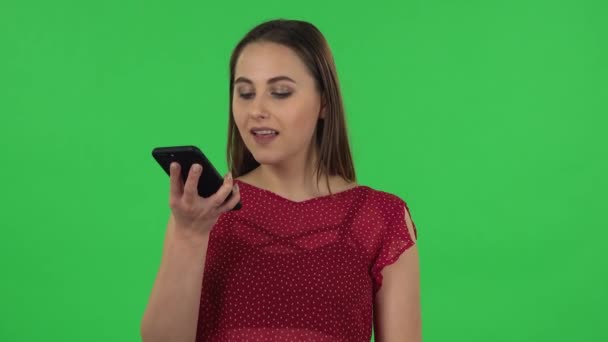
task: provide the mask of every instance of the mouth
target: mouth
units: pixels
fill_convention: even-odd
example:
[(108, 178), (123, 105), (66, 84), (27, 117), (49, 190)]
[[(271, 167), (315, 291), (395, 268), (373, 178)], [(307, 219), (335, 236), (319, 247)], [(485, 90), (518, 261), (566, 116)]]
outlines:
[(255, 141), (259, 144), (265, 144), (269, 143), (274, 140), (280, 134), (276, 131), (272, 130), (261, 130), (253, 131), (252, 129), (251, 133), (253, 136)]

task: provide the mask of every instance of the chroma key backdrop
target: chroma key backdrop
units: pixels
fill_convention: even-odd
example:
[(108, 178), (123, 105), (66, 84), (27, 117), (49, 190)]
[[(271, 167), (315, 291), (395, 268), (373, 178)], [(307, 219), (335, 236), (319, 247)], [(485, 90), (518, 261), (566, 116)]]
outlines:
[(399, 195), (407, 202), (419, 233), (423, 338), (425, 342), (608, 341), (608, 225), (606, 220), (608, 183), (608, 6), (605, 1), (571, 0), (453, 1), (449, 0), (356, 2), (350, 1), (68, 1), (0, 1), (0, 139), (2, 155), (0, 173), (0, 341), (116, 342), (140, 340), (140, 323), (160, 261), (169, 208), (169, 179), (150, 154), (156, 146), (195, 145), (200, 147), (223, 175), (227, 170), (225, 154), (228, 113), (228, 58), (239, 39), (256, 24), (275, 18), (300, 19), (314, 23), (327, 38), (337, 66), (358, 183)]

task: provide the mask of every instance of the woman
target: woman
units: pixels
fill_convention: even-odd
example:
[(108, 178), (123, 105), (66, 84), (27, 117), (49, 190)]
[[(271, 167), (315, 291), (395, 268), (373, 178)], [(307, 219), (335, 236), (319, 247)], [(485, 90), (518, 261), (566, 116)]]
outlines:
[[(344, 110), (333, 58), (325, 38), (313, 24), (295, 20), (274, 20), (257, 25), (237, 44), (230, 61), (230, 105), (227, 154), (230, 171), (217, 194), (207, 198), (199, 197), (195, 188), (202, 170), (198, 164), (191, 168), (184, 184), (180, 178), (180, 166), (175, 163), (171, 167), (170, 216), (164, 245), (162, 262), (140, 327), (144, 342), (162, 341), (370, 341), (373, 326), (376, 341), (421, 341), (421, 331), (418, 253), (415, 241), (416, 231), (405, 202), (395, 195), (357, 184), (345, 126)], [(233, 189), (236, 196), (223, 203)], [(241, 210), (231, 210), (240, 200)]]

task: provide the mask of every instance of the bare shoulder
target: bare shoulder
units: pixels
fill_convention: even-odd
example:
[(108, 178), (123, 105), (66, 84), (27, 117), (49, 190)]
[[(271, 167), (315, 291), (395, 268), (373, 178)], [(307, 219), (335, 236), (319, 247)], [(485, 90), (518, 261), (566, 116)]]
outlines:
[(345, 179), (340, 176), (334, 176), (330, 177), (330, 182), (331, 188), (333, 193), (345, 191), (359, 186), (360, 185), (356, 182), (351, 182)]

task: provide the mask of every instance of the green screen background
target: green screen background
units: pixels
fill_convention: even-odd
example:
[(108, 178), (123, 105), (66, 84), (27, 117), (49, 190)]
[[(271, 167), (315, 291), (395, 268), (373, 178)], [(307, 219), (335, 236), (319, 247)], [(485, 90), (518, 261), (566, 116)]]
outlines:
[(168, 178), (149, 154), (154, 146), (193, 144), (204, 150), (221, 173), (226, 172), (225, 153), (228, 107), (228, 59), (233, 46), (255, 23), (280, 17), (312, 21), (327, 36), (337, 64), (359, 183), (397, 194), (407, 201), (419, 230), (422, 282), (423, 334), (426, 341), (607, 341), (608, 270), (606, 208), (607, 175), (608, 7), (604, 1), (454, 1), (334, 2), (232, 1), (223, 4), (199, 1), (4, 1), (0, 3), (0, 142), (2, 146), (0, 260), (0, 341), (139, 341), (139, 325), (157, 269), (168, 215)]

